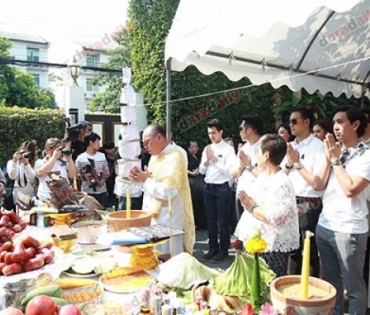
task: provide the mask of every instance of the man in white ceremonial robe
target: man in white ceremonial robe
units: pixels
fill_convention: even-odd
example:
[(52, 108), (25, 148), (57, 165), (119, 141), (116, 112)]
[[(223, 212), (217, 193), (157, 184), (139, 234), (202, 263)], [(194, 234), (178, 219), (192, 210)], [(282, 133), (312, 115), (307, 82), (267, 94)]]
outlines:
[[(166, 254), (176, 255), (184, 251), (192, 254), (193, 248), (195, 241), (195, 230), (191, 199), (190, 189), (187, 174), (187, 169), (186, 162), (180, 151), (172, 147), (166, 137), (166, 131), (164, 127), (160, 125), (150, 125), (144, 130), (142, 138), (143, 144), (151, 155), (147, 171), (142, 171), (139, 167), (134, 167), (130, 172), (130, 180), (137, 181), (143, 183), (143, 191), (144, 193), (142, 210), (152, 214), (152, 220), (151, 224), (164, 224), (170, 227), (170, 221), (173, 228), (184, 230), (186, 234), (173, 237), (171, 242), (156, 246), (158, 250)], [(169, 212), (168, 205), (169, 198), (171, 198), (172, 209), (172, 213)]]

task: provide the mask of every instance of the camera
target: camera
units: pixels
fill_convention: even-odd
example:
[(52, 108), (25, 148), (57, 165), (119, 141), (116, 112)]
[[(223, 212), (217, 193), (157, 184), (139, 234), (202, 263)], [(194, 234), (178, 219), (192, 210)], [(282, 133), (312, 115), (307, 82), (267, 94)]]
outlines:
[(35, 155), (33, 154), (35, 153), (22, 151), (18, 153), (23, 157), (21, 158), (26, 158), (26, 159), (30, 160), (34, 159)]
[(59, 149), (62, 153), (66, 155), (70, 155), (72, 154), (72, 150), (67, 147), (63, 147), (59, 148)]
[(78, 140), (78, 138), (80, 130), (85, 128), (86, 127), (84, 124), (80, 123), (73, 125), (67, 128), (66, 129), (67, 136), (66, 139), (67, 141), (71, 141), (74, 142)]

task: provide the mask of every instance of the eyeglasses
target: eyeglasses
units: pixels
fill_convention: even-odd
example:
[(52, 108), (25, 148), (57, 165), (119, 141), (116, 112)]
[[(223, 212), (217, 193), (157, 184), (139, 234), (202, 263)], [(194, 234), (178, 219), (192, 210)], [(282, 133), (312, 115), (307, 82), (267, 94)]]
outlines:
[(152, 137), (147, 139), (144, 141), (143, 142), (143, 146), (146, 147), (148, 146), (155, 137), (157, 135), (152, 136)]
[(298, 123), (298, 119), (294, 118), (294, 119), (289, 120), (289, 123), (293, 125), (296, 125)]

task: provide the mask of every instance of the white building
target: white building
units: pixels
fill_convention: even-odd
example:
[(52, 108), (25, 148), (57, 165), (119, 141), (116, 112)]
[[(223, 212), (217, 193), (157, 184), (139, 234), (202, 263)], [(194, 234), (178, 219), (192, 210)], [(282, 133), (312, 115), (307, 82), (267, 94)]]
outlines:
[[(11, 57), (16, 60), (26, 61), (33, 62), (48, 62), (48, 58), (49, 42), (42, 38), (37, 36), (0, 31), (0, 37), (8, 39), (12, 44), (12, 46), (9, 50)], [(32, 65), (21, 65), (19, 64), (15, 66), (30, 74), (34, 77), (35, 84), (41, 87), (46, 88), (49, 86), (48, 81), (48, 67), (34, 64)]]
[[(79, 86), (84, 88), (84, 96), (86, 108), (88, 108), (93, 98), (100, 92), (104, 91), (106, 88), (106, 86), (97, 86), (93, 84), (93, 79), (97, 72), (89, 69), (83, 69), (86, 67), (99, 68), (104, 63), (108, 63), (108, 56), (102, 52), (102, 50), (91, 48), (89, 46), (82, 44), (76, 44), (74, 51), (73, 56), (66, 60), (66, 63), (70, 62), (74, 58), (81, 67), (81, 71), (77, 81)], [(63, 92), (62, 93), (63, 97), (59, 103), (60, 107), (64, 107), (66, 104), (66, 93), (68, 89), (72, 84), (72, 79), (70, 75), (69, 70), (65, 68), (62, 71), (63, 84), (62, 88)]]

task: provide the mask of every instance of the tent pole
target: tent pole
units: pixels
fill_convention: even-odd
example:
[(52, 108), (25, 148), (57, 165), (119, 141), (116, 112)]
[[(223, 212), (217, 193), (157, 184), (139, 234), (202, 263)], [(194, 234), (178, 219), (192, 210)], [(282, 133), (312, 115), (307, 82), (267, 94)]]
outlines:
[(169, 58), (166, 62), (166, 136), (169, 141), (171, 140), (171, 106), (170, 102), (171, 98), (171, 58)]
[(361, 100), (360, 107), (362, 109), (364, 109), (364, 106), (365, 96), (367, 88), (364, 86), (362, 86)]

